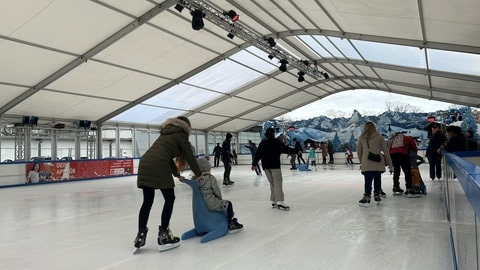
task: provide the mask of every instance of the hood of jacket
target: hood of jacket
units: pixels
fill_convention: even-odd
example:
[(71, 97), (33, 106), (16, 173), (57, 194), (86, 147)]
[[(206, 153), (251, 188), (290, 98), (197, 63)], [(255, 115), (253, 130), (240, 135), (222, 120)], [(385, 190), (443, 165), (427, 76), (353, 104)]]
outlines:
[(162, 124), (160, 133), (162, 134), (160, 135), (166, 135), (175, 133), (184, 132), (190, 135), (191, 129), (189, 126), (186, 122), (176, 118), (171, 118), (169, 119), (168, 119)]

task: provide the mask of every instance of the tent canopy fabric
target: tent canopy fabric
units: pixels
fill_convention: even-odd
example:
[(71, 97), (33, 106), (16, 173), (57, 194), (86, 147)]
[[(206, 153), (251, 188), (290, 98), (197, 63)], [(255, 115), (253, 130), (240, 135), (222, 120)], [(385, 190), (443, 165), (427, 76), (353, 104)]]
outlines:
[[(336, 93), (358, 89), (370, 89), (475, 107), (480, 107), (480, 28), (480, 1), (415, 0), (395, 1), (360, 0), (244, 1), (222, 0), (188, 1), (48, 0), (0, 1), (0, 92), (0, 116), (13, 122), (23, 115), (40, 117), (39, 125), (53, 126), (58, 121), (89, 120), (97, 124), (113, 124), (133, 126), (157, 126), (167, 118), (183, 115), (190, 118), (194, 129), (208, 131), (241, 131)], [(204, 29), (193, 31), (190, 10), (201, 9), (205, 12)], [(279, 70), (280, 54), (271, 53), (275, 48), (291, 56), (284, 72)], [(240, 20), (225, 24), (225, 15), (213, 11), (235, 10)], [(304, 60), (306, 73), (301, 83), (298, 74)], [(275, 46), (268, 50), (267, 38), (274, 38)], [(179, 3), (185, 8), (181, 13), (175, 8)]]

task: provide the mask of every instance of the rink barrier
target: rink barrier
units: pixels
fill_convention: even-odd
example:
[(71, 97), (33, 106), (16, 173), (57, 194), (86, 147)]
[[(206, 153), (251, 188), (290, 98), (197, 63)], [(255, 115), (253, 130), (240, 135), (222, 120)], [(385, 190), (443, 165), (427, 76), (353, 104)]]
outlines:
[(480, 151), (471, 151), (467, 152), (445, 153), (445, 181), (444, 179), (445, 186), (444, 191), (447, 216), (450, 226), (450, 235), (452, 250), (452, 261), (453, 269), (480, 269), (480, 218)]
[[(63, 161), (14, 162), (10, 163), (0, 163), (0, 188), (32, 185), (56, 183), (83, 180), (88, 180), (136, 175), (139, 159), (127, 158), (109, 158), (107, 159), (75, 160)], [(26, 184), (26, 176), (36, 162), (40, 165), (40, 183)]]

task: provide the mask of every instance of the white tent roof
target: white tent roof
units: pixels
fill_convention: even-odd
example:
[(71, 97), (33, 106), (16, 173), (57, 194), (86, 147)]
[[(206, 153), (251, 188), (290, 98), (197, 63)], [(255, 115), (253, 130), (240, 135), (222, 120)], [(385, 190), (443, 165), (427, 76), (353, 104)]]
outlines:
[[(14, 121), (23, 115), (40, 117), (40, 124), (49, 125), (60, 121), (90, 120), (98, 124), (109, 123), (144, 126), (161, 124), (166, 118), (184, 115), (192, 120), (193, 128), (201, 130), (240, 131), (338, 92), (355, 89), (371, 89), (476, 107), (480, 106), (480, 16), (480, 2), (467, 0), (448, 1), (444, 0), (369, 0), (235, 1), (231, 0), (189, 1), (137, 1), (117, 0), (95, 1), (73, 0), (26, 0), (16, 1), (0, 0), (0, 117)], [(189, 8), (200, 6), (222, 11), (235, 10), (240, 16), (240, 20), (231, 24), (257, 38), (249, 40), (236, 31), (233, 39), (228, 38), (225, 26), (218, 22), (220, 17), (209, 14), (204, 18), (205, 27), (199, 31), (192, 30)], [(287, 72), (278, 71), (279, 54), (269, 60), (269, 51), (260, 46), (266, 37), (273, 37), (277, 43), (276, 47), (294, 57), (295, 61), (306, 60), (317, 65), (309, 70), (326, 72), (330, 77), (305, 75), (305, 82), (297, 82), (298, 65), (287, 65)], [(180, 2), (187, 8), (180, 13), (173, 7)]]

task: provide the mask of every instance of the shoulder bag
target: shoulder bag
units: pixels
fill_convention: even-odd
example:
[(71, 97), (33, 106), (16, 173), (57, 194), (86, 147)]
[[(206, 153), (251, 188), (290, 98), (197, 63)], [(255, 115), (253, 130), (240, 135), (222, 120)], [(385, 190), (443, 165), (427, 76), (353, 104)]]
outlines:
[(381, 157), (380, 154), (375, 154), (371, 152), (370, 153), (369, 147), (369, 143), (367, 138), (367, 146), (369, 151), (368, 153), (368, 157), (367, 155), (368, 160), (374, 161), (375, 162), (379, 162), (381, 161)]

